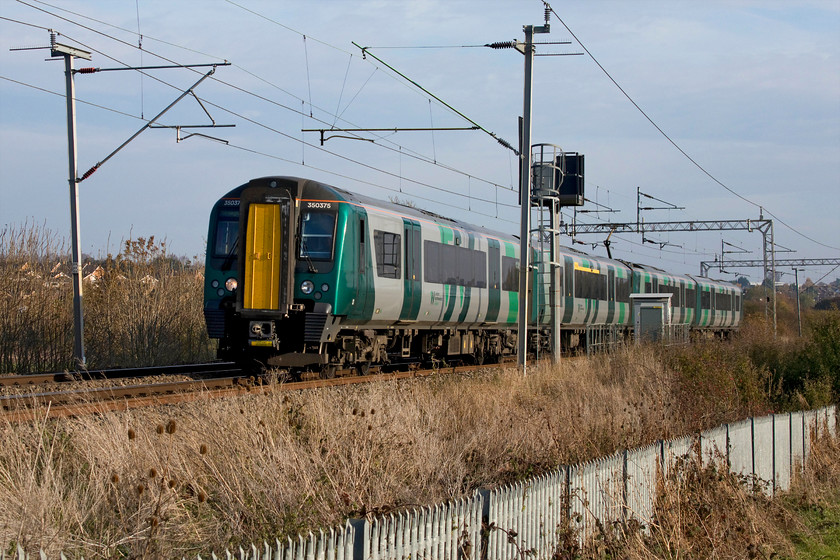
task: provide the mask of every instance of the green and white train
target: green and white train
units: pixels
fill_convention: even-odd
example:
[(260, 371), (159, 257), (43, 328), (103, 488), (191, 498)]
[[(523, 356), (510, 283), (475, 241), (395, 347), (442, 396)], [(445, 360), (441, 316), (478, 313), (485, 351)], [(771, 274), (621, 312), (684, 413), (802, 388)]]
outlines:
[[(519, 304), (519, 239), (421, 210), (366, 197), (311, 180), (289, 177), (257, 178), (230, 191), (215, 204), (210, 216), (206, 262), (204, 310), (209, 336), (220, 339), (219, 358), (254, 364), (317, 371), (330, 378), (338, 368), (354, 367), (364, 372), (371, 366), (438, 359), (486, 361), (516, 354)], [(671, 293), (672, 323), (713, 333), (728, 333), (740, 325), (742, 293), (737, 285), (670, 273), (656, 269), (562, 249), (561, 337), (564, 348), (582, 344), (592, 326), (606, 326), (625, 336), (633, 330), (631, 293)], [(535, 349), (548, 325), (548, 287), (538, 265), (529, 278), (528, 302)]]

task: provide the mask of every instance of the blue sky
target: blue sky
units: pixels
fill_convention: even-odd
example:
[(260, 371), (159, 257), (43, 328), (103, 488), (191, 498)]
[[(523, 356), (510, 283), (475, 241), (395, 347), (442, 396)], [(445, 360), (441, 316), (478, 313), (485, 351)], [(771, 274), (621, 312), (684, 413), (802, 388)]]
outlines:
[[(515, 157), (483, 132), (426, 132), (380, 133), (375, 143), (333, 138), (320, 148), (317, 134), (300, 132), (304, 128), (464, 127), (468, 123), (351, 45), (355, 41), (489, 131), (515, 144), (522, 105), (523, 57), (512, 50), (494, 50), (474, 46), (523, 38), (522, 25), (543, 23), (540, 0), (352, 1), (70, 1), (0, 0), (0, 67), (0, 228), (35, 222), (69, 238), (65, 105), (64, 92), (63, 64), (46, 60), (48, 51), (13, 51), (9, 48), (48, 45), (48, 27), (60, 33), (59, 41), (95, 51), (90, 67), (113, 68), (128, 65), (199, 64), (230, 60), (195, 91), (217, 123), (237, 126), (199, 131), (229, 141), (228, 145), (197, 137), (177, 142), (174, 130), (147, 130), (80, 185), (83, 249), (93, 255), (117, 251), (122, 239), (153, 236), (166, 239), (173, 253), (202, 255), (209, 209), (221, 194), (251, 178), (268, 175), (304, 176), (384, 199), (410, 200), (420, 207), (502, 231), (518, 233)], [(586, 154), (586, 196), (621, 212), (583, 215), (587, 221), (635, 222), (636, 189), (686, 209), (645, 212), (647, 221), (759, 218), (758, 204), (776, 216), (776, 242), (794, 251), (778, 258), (840, 258), (840, 1), (568, 1), (551, 3), (555, 11), (633, 100), (704, 169), (750, 202), (727, 192), (681, 154), (633, 106), (588, 56), (540, 57), (535, 60), (533, 141), (552, 143)], [(77, 75), (79, 175), (102, 159), (199, 78), (195, 72), (180, 69), (150, 71), (146, 77), (132, 71)], [(642, 243), (639, 235), (613, 236), (613, 255), (679, 272), (698, 273), (700, 261), (713, 260), (723, 240), (753, 252), (740, 258), (761, 259), (761, 235), (742, 232), (649, 234), (658, 244)], [(188, 97), (159, 121), (170, 125), (208, 122), (198, 102)], [(538, 53), (584, 52), (554, 16), (551, 35), (538, 36), (541, 41), (572, 41), (571, 45), (540, 45)], [(832, 270), (823, 266), (799, 275), (816, 279)], [(577, 244), (579, 249), (605, 255), (604, 248)], [(760, 269), (737, 271), (758, 281)], [(583, 241), (597, 243), (603, 236), (586, 236)]]

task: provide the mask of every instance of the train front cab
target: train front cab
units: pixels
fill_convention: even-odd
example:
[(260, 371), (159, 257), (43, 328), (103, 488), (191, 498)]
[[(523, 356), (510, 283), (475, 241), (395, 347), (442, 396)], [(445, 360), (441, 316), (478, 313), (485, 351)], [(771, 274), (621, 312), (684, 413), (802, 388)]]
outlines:
[(208, 251), (207, 281), (212, 282), (210, 276), (224, 275), (227, 292), (219, 302), (214, 301), (212, 291), (205, 291), (205, 315), (221, 322), (221, 329), (217, 328), (215, 333), (220, 339), (219, 358), (244, 362), (246, 357), (259, 359), (266, 357), (276, 348), (278, 327), (283, 320), (293, 318), (298, 308), (293, 301), (293, 284), (297, 181), (277, 178), (254, 180), (228, 194), (227, 207), (238, 207), (235, 215), (228, 209), (220, 210), (218, 203), (210, 223), (209, 245), (215, 247), (223, 245), (228, 254), (220, 260), (219, 250)]
[[(308, 182), (290, 178), (270, 177), (254, 180), (230, 193), (216, 205), (211, 215), (205, 286), (205, 315), (210, 336), (220, 339), (219, 357), (258, 367), (266, 365), (300, 367), (322, 363), (320, 344), (324, 336), (329, 337), (338, 320), (332, 314), (331, 294), (325, 288), (333, 271), (334, 246), (338, 204), (331, 202), (310, 203), (311, 208), (301, 210), (299, 196), (305, 190), (313, 191), (321, 200), (330, 196)], [(296, 272), (311, 272), (305, 282), (296, 283)]]

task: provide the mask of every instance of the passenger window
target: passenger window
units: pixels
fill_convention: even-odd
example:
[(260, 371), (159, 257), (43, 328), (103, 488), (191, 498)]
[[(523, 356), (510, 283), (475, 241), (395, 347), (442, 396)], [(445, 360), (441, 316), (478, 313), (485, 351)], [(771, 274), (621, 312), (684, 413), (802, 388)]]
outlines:
[(377, 275), (380, 277), (397, 279), (401, 278), (401, 236), (398, 234), (378, 230), (374, 230), (374, 242), (376, 258)]
[(506, 291), (518, 292), (520, 280), (519, 273), (519, 262), (514, 257), (503, 257), (502, 260), (502, 289)]

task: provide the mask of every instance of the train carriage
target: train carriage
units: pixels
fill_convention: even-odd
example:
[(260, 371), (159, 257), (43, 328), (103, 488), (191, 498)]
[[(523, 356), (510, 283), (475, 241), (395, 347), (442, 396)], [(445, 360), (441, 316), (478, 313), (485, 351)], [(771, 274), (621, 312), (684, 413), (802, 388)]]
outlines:
[[(210, 215), (205, 286), (205, 315), (209, 336), (220, 339), (219, 354), (222, 358), (297, 369), (318, 369), (328, 377), (338, 368), (430, 359), (496, 359), (515, 353), (520, 300), (519, 239), (404, 205), (381, 201), (310, 180), (288, 177), (268, 177), (253, 180), (229, 192), (216, 203)], [(673, 322), (716, 331), (736, 329), (740, 319), (740, 289), (729, 284), (668, 273), (654, 268), (586, 254), (562, 247), (557, 260), (561, 267), (557, 301), (563, 345), (568, 348), (584, 341), (588, 328), (606, 326), (625, 336), (634, 328), (630, 293), (672, 293)], [(550, 321), (549, 266), (532, 251), (528, 282), (529, 319), (538, 345)]]
[(220, 356), (237, 359), (247, 355), (265, 364), (293, 367), (331, 367), (384, 362), (436, 355), (498, 358), (514, 351), (519, 303), (518, 245), (515, 239), (402, 205), (374, 200), (312, 181), (279, 177), (255, 180), (230, 192), (218, 202), (211, 216), (205, 297), (205, 314), (211, 335), (220, 338)]
[(696, 311), (696, 317), (692, 324), (693, 328), (705, 331), (728, 332), (738, 327), (740, 323), (742, 314), (742, 292), (740, 288), (732, 284), (697, 277), (695, 281), (697, 286)]

